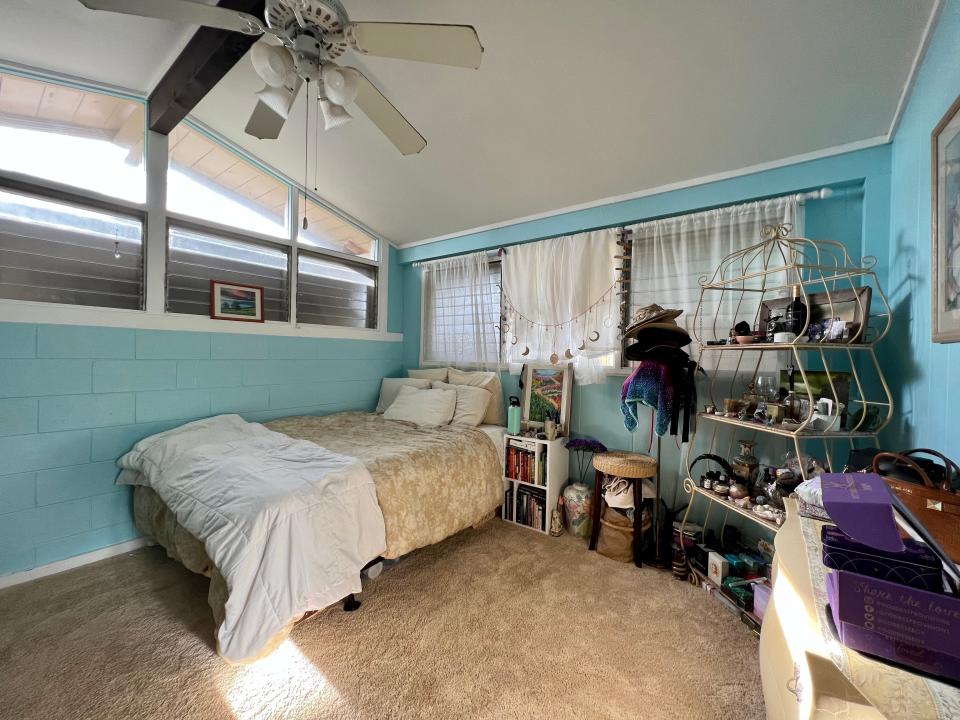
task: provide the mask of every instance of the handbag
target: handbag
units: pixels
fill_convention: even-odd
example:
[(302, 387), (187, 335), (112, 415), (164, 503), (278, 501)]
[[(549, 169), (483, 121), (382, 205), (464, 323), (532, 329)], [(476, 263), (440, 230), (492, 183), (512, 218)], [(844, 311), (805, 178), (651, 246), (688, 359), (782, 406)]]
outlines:
[[(871, 465), (873, 472), (880, 475), (906, 506), (930, 532), (954, 561), (960, 561), (960, 495), (952, 490), (960, 478), (960, 467), (941, 453), (927, 448), (917, 448), (900, 453), (881, 451), (874, 454)], [(942, 464), (923, 458), (912, 457), (919, 454), (930, 455), (940, 460)]]

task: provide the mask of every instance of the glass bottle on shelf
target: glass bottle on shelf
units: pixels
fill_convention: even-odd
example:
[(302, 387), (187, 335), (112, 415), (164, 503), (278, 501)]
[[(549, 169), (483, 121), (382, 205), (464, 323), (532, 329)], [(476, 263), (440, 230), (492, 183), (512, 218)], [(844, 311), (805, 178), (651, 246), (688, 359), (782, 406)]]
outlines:
[(793, 298), (786, 310), (785, 318), (786, 322), (786, 330), (797, 336), (803, 331), (807, 321), (807, 309), (806, 305), (801, 297), (801, 290), (800, 285), (792, 285)]

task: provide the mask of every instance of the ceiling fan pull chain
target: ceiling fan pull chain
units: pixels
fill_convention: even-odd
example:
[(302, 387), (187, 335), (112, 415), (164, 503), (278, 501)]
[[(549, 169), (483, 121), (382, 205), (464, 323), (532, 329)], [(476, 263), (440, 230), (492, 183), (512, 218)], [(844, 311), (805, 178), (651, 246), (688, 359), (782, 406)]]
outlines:
[[(314, 145), (314, 181), (313, 185), (314, 193), (318, 191), (317, 183), (318, 165), (318, 149), (319, 143), (320, 121), (321, 114), (320, 111), (320, 89), (318, 84), (317, 95), (315, 101), (316, 103), (314, 116), (315, 120)], [(317, 65), (318, 67), (318, 78), (320, 74), (320, 63), (318, 59)]]
[(309, 160), (309, 133), (310, 81), (309, 77), (305, 79), (306, 85), (305, 103), (306, 107), (305, 140), (304, 161), (304, 172), (303, 195), (304, 200), (303, 207), (302, 230), (308, 230), (308, 222), (306, 212), (307, 188), (307, 184), (309, 169), (308, 158)]

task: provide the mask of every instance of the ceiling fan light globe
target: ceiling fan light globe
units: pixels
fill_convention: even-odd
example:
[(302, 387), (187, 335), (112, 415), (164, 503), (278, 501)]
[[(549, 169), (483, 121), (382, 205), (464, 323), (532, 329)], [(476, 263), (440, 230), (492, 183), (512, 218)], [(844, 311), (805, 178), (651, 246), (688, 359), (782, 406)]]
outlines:
[(272, 110), (285, 119), (287, 118), (296, 94), (291, 92), (281, 85), (280, 87), (267, 86), (256, 93), (257, 97)]
[(353, 118), (345, 108), (338, 104), (333, 102), (327, 98), (321, 98), (319, 102), (324, 121), (324, 130), (330, 130), (347, 123)]
[(351, 68), (343, 68), (333, 65), (328, 65), (323, 67), (322, 77), (326, 94), (332, 103), (342, 106), (351, 104), (355, 101), (358, 91), (358, 73)]
[(287, 50), (280, 46), (273, 46), (260, 41), (251, 47), (251, 61), (256, 72), (267, 85), (274, 86), (282, 86), (289, 73), (294, 69), (293, 60)]

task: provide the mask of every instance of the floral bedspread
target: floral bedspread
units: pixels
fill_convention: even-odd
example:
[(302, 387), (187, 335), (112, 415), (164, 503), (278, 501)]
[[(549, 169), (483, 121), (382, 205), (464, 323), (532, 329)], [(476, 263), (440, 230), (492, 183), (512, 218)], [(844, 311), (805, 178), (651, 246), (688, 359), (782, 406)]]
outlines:
[(487, 519), (502, 501), (502, 483), (500, 463), (493, 441), (483, 432), (474, 428), (457, 426), (421, 428), (406, 422), (389, 420), (372, 413), (350, 412), (323, 416), (296, 416), (265, 423), (268, 428), (295, 438), (309, 440), (336, 453), (355, 457), (365, 464), (374, 479), (378, 501), (385, 520), (387, 548), (383, 557), (396, 558), (418, 548), (433, 544)]

